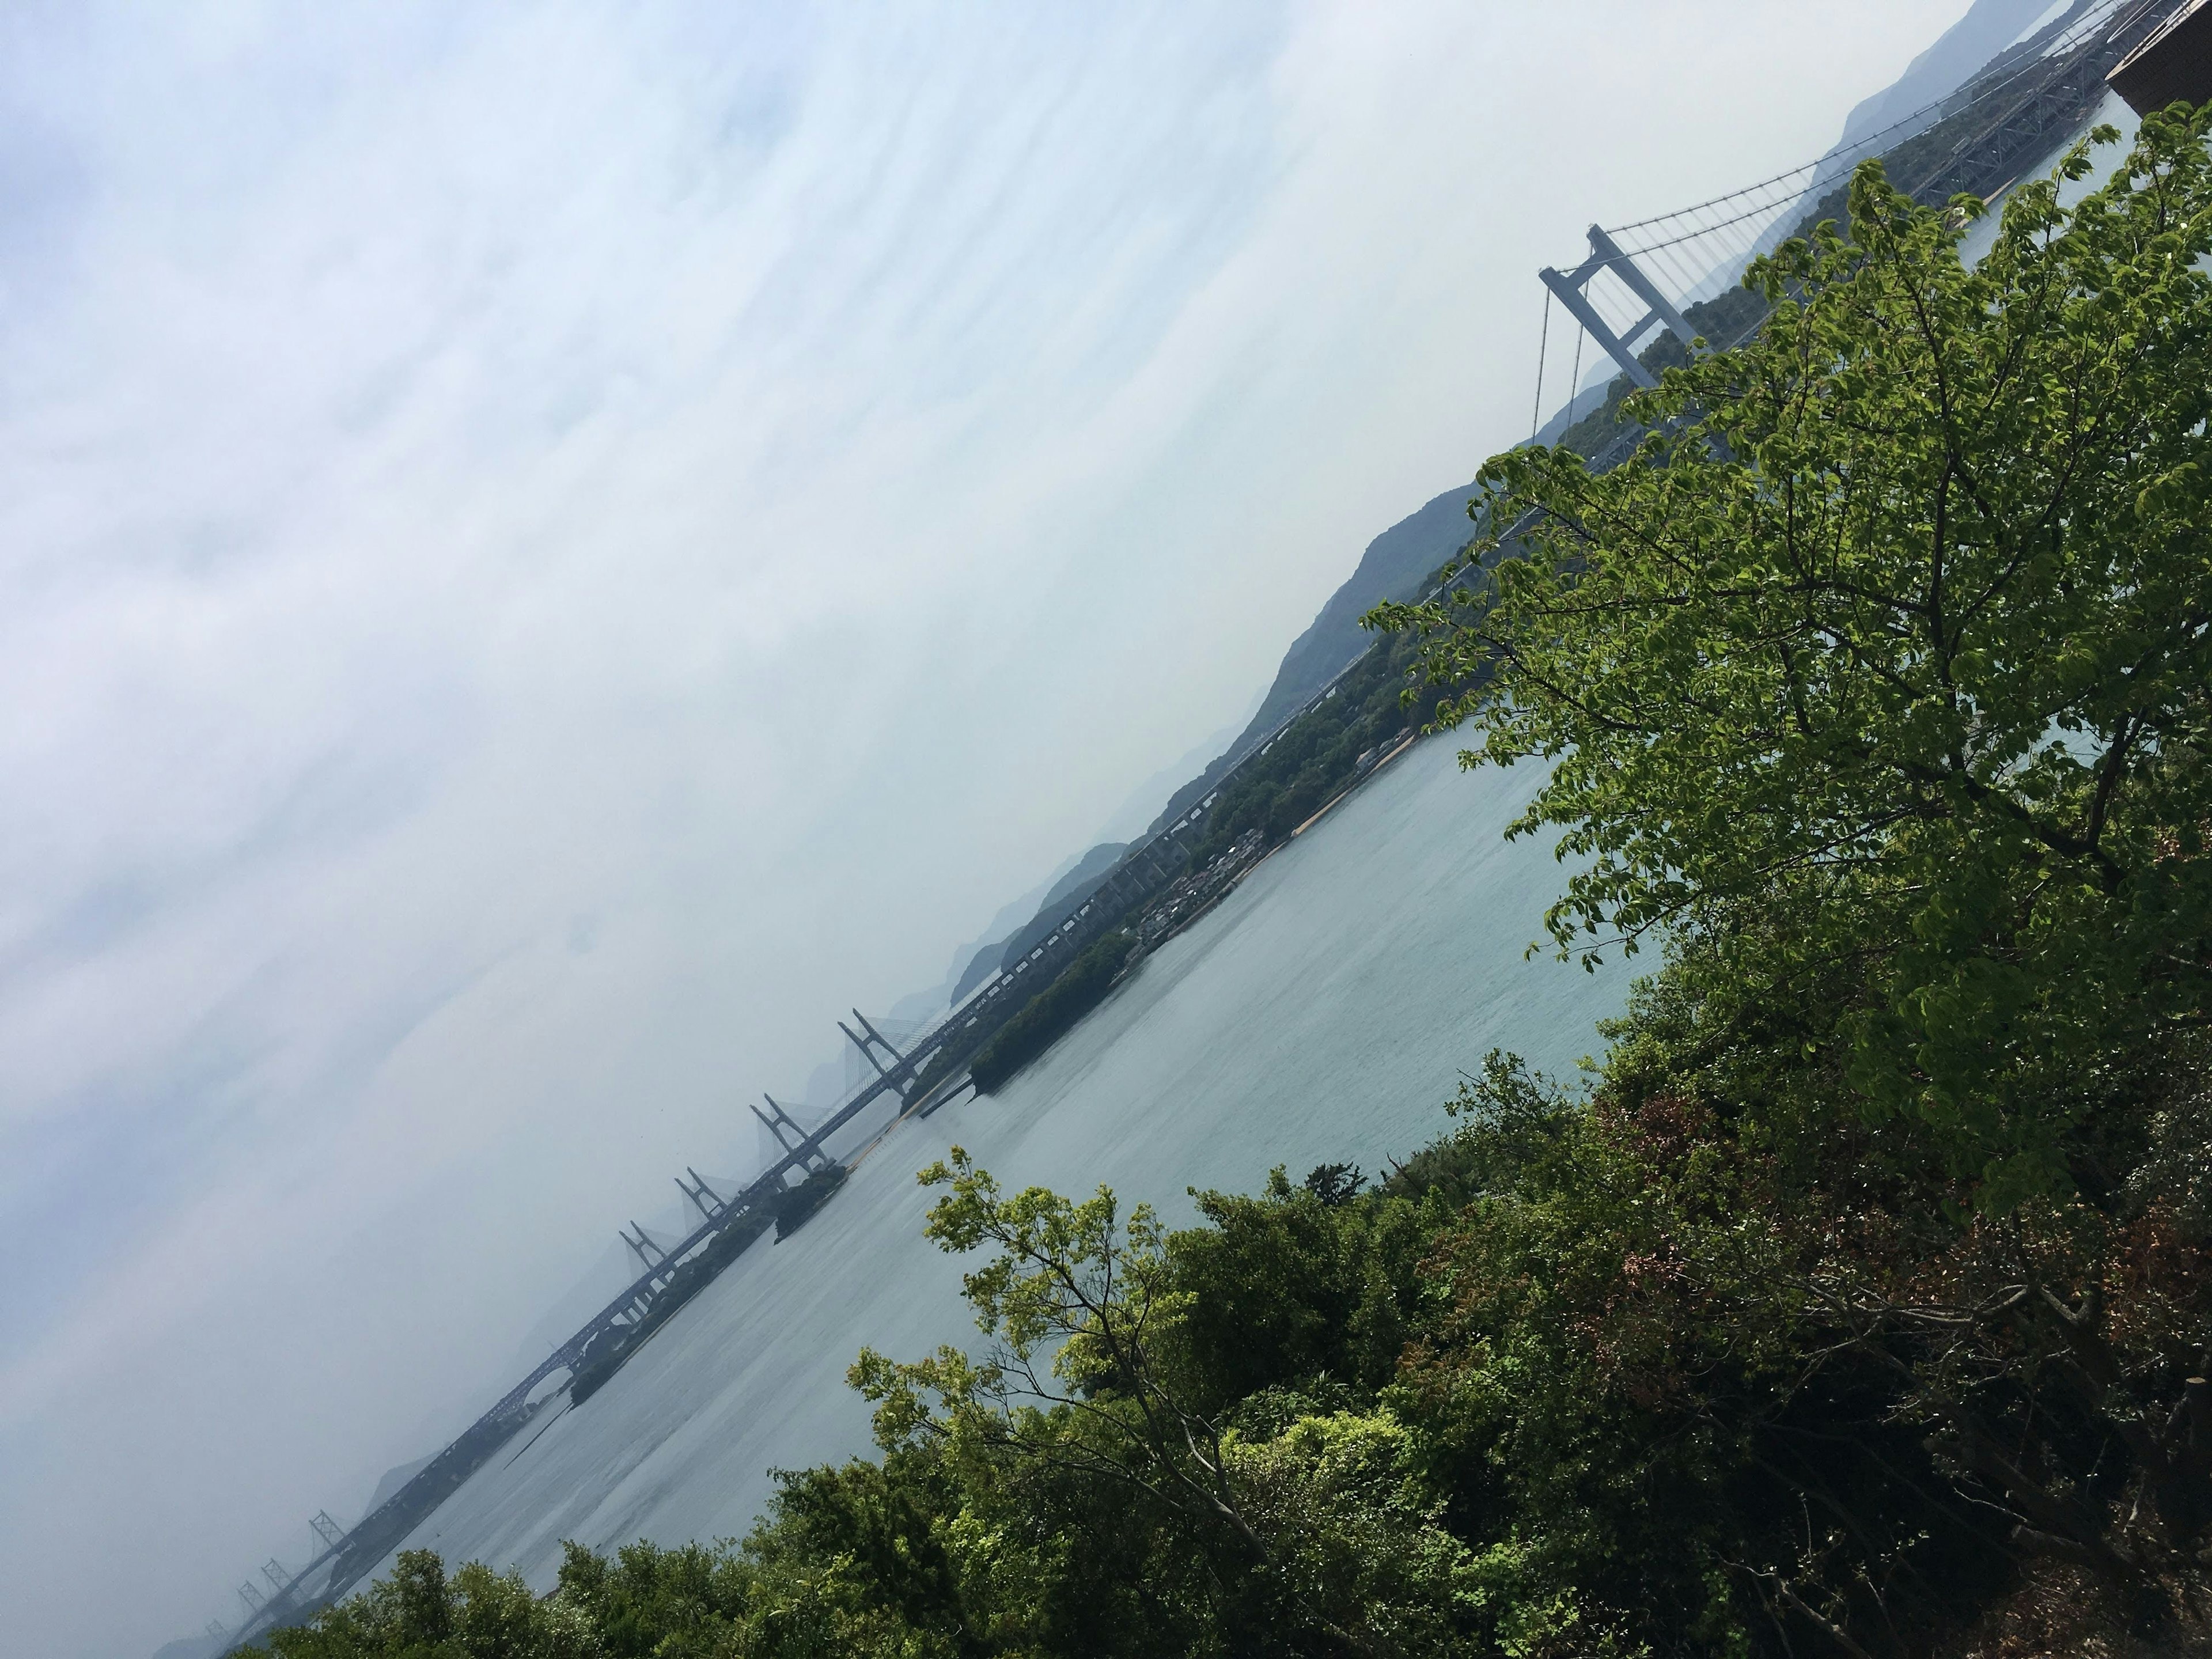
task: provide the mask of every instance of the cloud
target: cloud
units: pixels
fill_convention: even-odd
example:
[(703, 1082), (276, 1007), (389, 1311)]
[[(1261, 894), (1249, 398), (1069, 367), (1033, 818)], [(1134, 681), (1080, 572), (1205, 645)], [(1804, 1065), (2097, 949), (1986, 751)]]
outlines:
[(495, 1389), (520, 1337), (675, 1168), (750, 1162), (740, 1098), (804, 1079), (849, 1003), (878, 1008), (940, 975), (948, 950), (1096, 832), (1134, 784), (1241, 709), (1369, 537), (1517, 434), (1533, 372), (1534, 266), (1573, 251), (1587, 219), (1671, 205), (1812, 152), (1944, 21), (1899, 0), (1758, 9), (1603, 3), (1583, 7), (953, 8), (723, 6), (16, 8), (0, 32), (0, 1593), (40, 1652), (128, 1650), (224, 1613), (222, 1586)]

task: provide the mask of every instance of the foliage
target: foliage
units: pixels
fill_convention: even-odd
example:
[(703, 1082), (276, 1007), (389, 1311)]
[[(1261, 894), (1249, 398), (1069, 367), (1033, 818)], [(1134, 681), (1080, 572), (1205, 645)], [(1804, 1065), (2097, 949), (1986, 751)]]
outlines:
[(1371, 757), (1426, 718), (1443, 695), (1440, 688), (1411, 685), (1417, 654), (1408, 641), (1382, 641), (1364, 653), (1339, 684), (1334, 695), (1287, 726), (1262, 754), (1243, 766), (1212, 809), (1206, 834), (1193, 854), (1194, 868), (1227, 850), (1248, 832), (1257, 828), (1273, 842), (1280, 842), (1358, 778), (1361, 757)]
[(1025, 1064), (1040, 1054), (1104, 999), (1136, 942), (1127, 932), (1117, 930), (1106, 934), (1083, 950), (1056, 978), (1034, 996), (977, 1050), (969, 1066), (978, 1093), (991, 1094)]
[(775, 1195), (775, 1225), (778, 1242), (788, 1237), (806, 1222), (846, 1182), (850, 1170), (842, 1163), (832, 1162), (810, 1171), (797, 1186), (788, 1187)]
[(1828, 228), (1753, 268), (1776, 311), (1759, 339), (1674, 370), (1635, 410), (1652, 427), (1634, 464), (1595, 476), (1572, 453), (1537, 449), (1495, 459), (1482, 475), (1495, 522), (1522, 522), (1520, 557), (1496, 561), (1448, 605), (1391, 608), (1390, 623), (1426, 630), (1431, 676), (1468, 688), (1439, 711), (1482, 732), (1468, 763), (1542, 757), (1553, 769), (1518, 830), (1557, 826), (1577, 870), (1550, 921), (1560, 945), (1634, 945), (1659, 929), (1725, 929), (1745, 908), (1790, 920), (1756, 971), (1785, 977), (1826, 959), (1863, 962), (1872, 994), (1849, 1029), (1852, 1081), (1872, 1113), (1910, 1113), (1942, 1129), (1936, 1150), (1997, 1209), (2069, 1188), (2063, 1143), (2091, 1107), (2081, 1074), (2103, 1053), (2203, 1024), (2212, 1012), (2212, 963), (2201, 946), (2212, 905), (2204, 746), (2212, 714), (2205, 416), (2212, 401), (2212, 175), (2205, 116), (2151, 118), (2132, 161), (2069, 215), (2050, 179), (2016, 191), (1993, 252), (1973, 270), (1957, 258), (1962, 211), (1918, 210), (1868, 164), (1852, 185), (1853, 242)]
[(247, 1659), (600, 1659), (607, 1651), (587, 1611), (563, 1596), (540, 1601), (518, 1575), (496, 1575), (478, 1563), (465, 1565), (449, 1578), (435, 1553), (416, 1550), (399, 1554), (392, 1574), (358, 1596), (327, 1610), (308, 1626), (273, 1632), (267, 1648), (246, 1650)]

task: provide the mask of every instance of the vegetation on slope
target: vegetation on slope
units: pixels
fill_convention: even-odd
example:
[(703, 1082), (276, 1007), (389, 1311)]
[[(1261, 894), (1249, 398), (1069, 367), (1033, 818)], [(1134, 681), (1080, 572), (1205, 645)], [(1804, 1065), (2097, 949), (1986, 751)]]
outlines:
[(1502, 457), (1485, 471), (1494, 524), (1541, 512), (1516, 556), (1485, 565), (1464, 601), (1390, 611), (1490, 763), (1551, 765), (1522, 828), (1559, 828), (1577, 869), (1551, 921), (1563, 951), (1662, 947), (1587, 1089), (1565, 1091), (1494, 1054), (1453, 1104), (1454, 1127), (1370, 1191), (1332, 1169), (1248, 1196), (1200, 1195), (1201, 1224), (1174, 1234), (1110, 1194), (1008, 1194), (958, 1152), (932, 1171), (931, 1238), (980, 1261), (965, 1284), (988, 1344), (905, 1361), (864, 1352), (852, 1378), (875, 1407), (876, 1458), (793, 1474), (743, 1544), (570, 1554), (555, 1596), (428, 1559), (274, 1647), (300, 1659), (380, 1655), (1964, 1655), (2202, 1650), (2212, 1547), (2212, 473), (2204, 465), (2212, 394), (2212, 118), (2149, 119), (2130, 167), (2069, 215), (2046, 185), (2021, 190), (1979, 270), (1960, 268), (1954, 216), (1917, 210), (1868, 168), (1853, 183), (1851, 244), (1824, 233), (1755, 272), (1777, 314), (1754, 343), (1678, 369), (1630, 415), (1653, 429), (1633, 461), (1601, 477), (1562, 450)]
[(1135, 944), (1133, 935), (1117, 930), (1103, 936), (1080, 951), (1068, 967), (977, 1050), (969, 1067), (978, 1094), (989, 1094), (1048, 1048), (1103, 999)]
[(1231, 847), (1251, 830), (1261, 830), (1270, 844), (1278, 843), (1355, 780), (1362, 766), (1425, 720), (1444, 694), (1442, 688), (1418, 683), (1419, 646), (1411, 639), (1385, 642), (1365, 654), (1339, 683), (1334, 695), (1286, 727), (1263, 754), (1247, 764), (1211, 810), (1205, 835), (1193, 852), (1193, 865), (1200, 865)]

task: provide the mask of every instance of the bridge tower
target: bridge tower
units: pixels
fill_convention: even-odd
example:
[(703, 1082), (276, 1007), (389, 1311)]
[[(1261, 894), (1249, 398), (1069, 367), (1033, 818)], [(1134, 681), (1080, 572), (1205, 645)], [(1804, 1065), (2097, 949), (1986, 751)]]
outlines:
[(249, 1618), (264, 1609), (268, 1600), (250, 1580), (241, 1583), (238, 1588), (238, 1593), (247, 1607)]
[[(1540, 278), (1637, 386), (1648, 389), (1657, 384), (1656, 377), (1635, 358), (1636, 343), (1656, 325), (1662, 325), (1689, 349), (1697, 336), (1680, 313), (1604, 229), (1594, 224), (1588, 230), (1591, 253), (1574, 271), (1564, 273), (1548, 266), (1540, 272)], [(1591, 303), (1585, 290), (1600, 272), (1610, 270), (1650, 311), (1624, 334), (1614, 334)], [(1578, 387), (1569, 390), (1571, 398), (1580, 391)]]
[(629, 1231), (618, 1230), (618, 1235), (639, 1263), (642, 1273), (651, 1275), (656, 1282), (665, 1275), (659, 1271), (669, 1266), (667, 1252), (650, 1237), (641, 1225), (633, 1218), (629, 1224), (636, 1232), (634, 1238)]
[(763, 1097), (771, 1111), (764, 1115), (757, 1106), (750, 1107), (753, 1114), (771, 1133), (787, 1153), (803, 1154), (803, 1161), (809, 1172), (829, 1165), (833, 1161), (817, 1147), (809, 1148), (807, 1133), (772, 1096), (764, 1092)]
[[(856, 1007), (850, 1012), (866, 1034), (865, 1039), (839, 1020), (840, 1029), (904, 1103), (910, 1096), (915, 1082), (914, 1070), (905, 1056), (877, 1030)], [(887, 1066), (876, 1051), (878, 1047), (890, 1056), (890, 1063)]]
[(318, 1512), (309, 1522), (311, 1529), (326, 1547), (334, 1549), (341, 1545), (344, 1537), (344, 1530), (325, 1510)]
[(728, 1208), (728, 1202), (713, 1189), (695, 1170), (687, 1165), (684, 1169), (693, 1185), (686, 1186), (682, 1177), (674, 1178), (683, 1194), (699, 1211), (703, 1220), (714, 1221)]
[(666, 1275), (661, 1271), (668, 1265), (667, 1253), (646, 1231), (633, 1218), (629, 1225), (636, 1233), (634, 1238), (629, 1231), (618, 1230), (618, 1235), (640, 1266), (641, 1276), (650, 1280), (648, 1291), (632, 1298), (629, 1306), (634, 1316), (641, 1316), (647, 1310), (648, 1291), (658, 1290)]
[(292, 1576), (276, 1559), (273, 1558), (261, 1567), (262, 1575), (269, 1580), (273, 1589), (281, 1593), (287, 1589)]

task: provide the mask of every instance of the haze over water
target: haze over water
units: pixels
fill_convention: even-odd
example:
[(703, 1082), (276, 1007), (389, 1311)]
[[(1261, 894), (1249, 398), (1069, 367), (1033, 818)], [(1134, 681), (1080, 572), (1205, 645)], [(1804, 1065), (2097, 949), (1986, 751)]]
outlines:
[(893, 1129), (817, 1216), (788, 1242), (757, 1243), (685, 1308), (598, 1394), (499, 1455), (432, 1516), (407, 1546), (521, 1569), (540, 1589), (550, 1587), (568, 1537), (602, 1549), (642, 1537), (663, 1543), (743, 1534), (771, 1492), (770, 1467), (796, 1468), (868, 1451), (867, 1409), (842, 1378), (863, 1344), (902, 1358), (978, 1338), (958, 1293), (963, 1265), (920, 1237), (930, 1201), (914, 1175), (957, 1143), (1011, 1188), (1036, 1183), (1079, 1194), (1103, 1183), (1182, 1224), (1193, 1214), (1186, 1188), (1255, 1190), (1277, 1164), (1297, 1177), (1318, 1163), (1350, 1160), (1373, 1172), (1443, 1131), (1458, 1076), (1499, 1045), (1564, 1078), (1601, 1045), (1595, 1023), (1620, 1008), (1630, 975), (1616, 963), (1592, 974), (1544, 954), (1523, 960), (1563, 877), (1547, 847), (1501, 837), (1540, 780), (1539, 768), (1461, 773), (1449, 738), (1425, 741), (1255, 871), (1220, 907), (1148, 959), (1107, 1003), (994, 1098), (964, 1100)]

